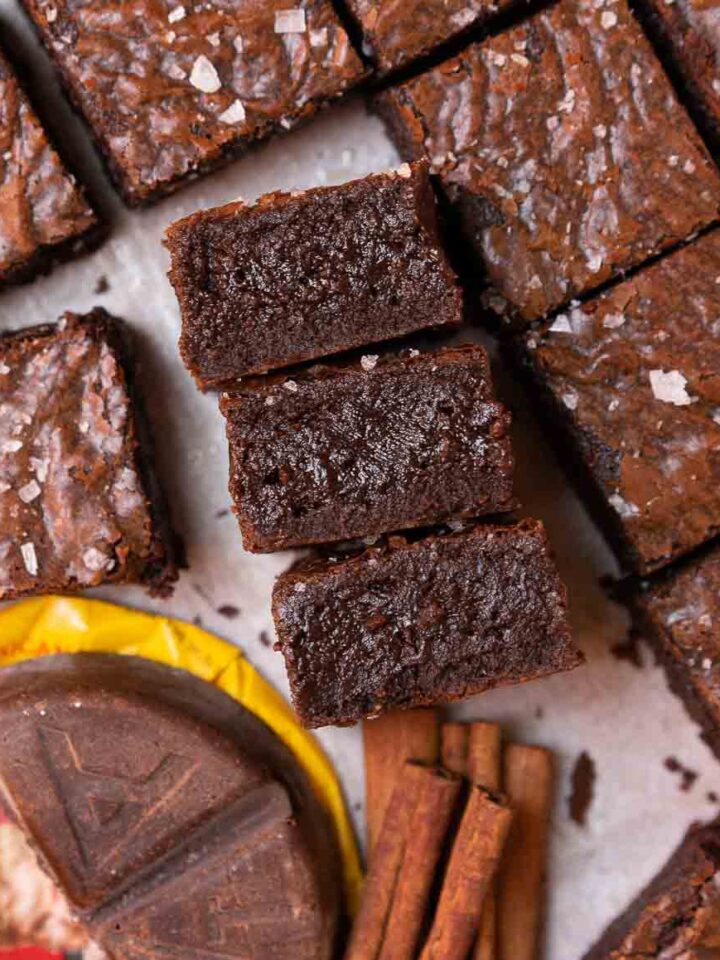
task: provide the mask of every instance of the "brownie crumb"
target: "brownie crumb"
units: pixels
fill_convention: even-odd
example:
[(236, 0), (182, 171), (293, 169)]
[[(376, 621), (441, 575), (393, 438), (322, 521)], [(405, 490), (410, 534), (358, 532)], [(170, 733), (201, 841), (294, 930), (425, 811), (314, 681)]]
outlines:
[(640, 636), (635, 630), (630, 630), (626, 638), (611, 647), (611, 652), (614, 657), (619, 660), (628, 662), (640, 670), (643, 665), (641, 652), (639, 644)]
[(535, 718), (539, 720), (544, 718), (545, 713), (543, 707), (539, 706), (538, 706), (535, 711)]
[(714, 804), (720, 802), (720, 798), (715, 791), (708, 791), (706, 795), (707, 802)]
[(105, 275), (101, 275), (98, 279), (94, 290), (94, 294), (99, 295), (107, 293), (110, 289), (110, 284), (108, 279)]
[(693, 786), (698, 777), (698, 773), (686, 767), (674, 756), (669, 756), (664, 761), (664, 765), (667, 770), (672, 773), (680, 773), (680, 790), (688, 793)]
[(262, 630), (259, 635), (259, 640), (262, 645), (269, 648), (271, 646), (271, 642), (267, 631)]
[(192, 621), (193, 625), (198, 626), (196, 627), (201, 627), (203, 626), (203, 622), (201, 616), (198, 614), (193, 617)]
[(586, 826), (588, 812), (594, 797), (594, 788), (596, 777), (596, 770), (594, 761), (586, 751), (582, 751), (579, 755), (574, 766), (571, 779), (571, 791), (568, 801), (569, 814), (572, 820), (580, 826)]
[(218, 614), (229, 619), (236, 619), (240, 614), (240, 609), (232, 604), (223, 604), (217, 610)]
[(229, 516), (231, 512), (228, 507), (223, 509), (218, 510), (215, 515), (216, 519), (220, 519)]

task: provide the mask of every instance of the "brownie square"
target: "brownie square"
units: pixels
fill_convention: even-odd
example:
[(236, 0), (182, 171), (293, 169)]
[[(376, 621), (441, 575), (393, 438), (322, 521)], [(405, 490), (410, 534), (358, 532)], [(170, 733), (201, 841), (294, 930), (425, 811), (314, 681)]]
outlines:
[(57, 326), (40, 327), (0, 337), (0, 600), (53, 592), (72, 592), (104, 583), (144, 583), (156, 594), (167, 594), (177, 576), (164, 524), (161, 503), (149, 465), (141, 457), (142, 428), (134, 409), (123, 364), (119, 322), (98, 308), (84, 318), (68, 312)]
[(150, 201), (180, 186), (184, 181), (224, 162), (251, 143), (277, 130), (287, 130), (357, 82), (364, 70), (328, 0), (299, 0), (294, 8), (279, 0), (139, 0), (132, 4), (109, 3), (105, 0), (23, 0), (74, 102), (88, 122), (127, 203), (133, 205)]
[(382, 360), (371, 354), (349, 365), (312, 371), (302, 376), (251, 385), (222, 399), (231, 457), (230, 488), (246, 549), (258, 552), (379, 535), (387, 531), (421, 526), (453, 518), (507, 511), (514, 506), (512, 491), (513, 467), (508, 410), (494, 399), (488, 356), (481, 347), (467, 346)]
[(679, 960), (700, 960), (714, 956), (720, 943), (720, 827), (717, 821), (704, 826), (695, 825), (688, 832), (680, 845), (657, 876), (618, 919), (608, 928), (599, 941), (585, 956), (584, 960), (639, 960), (645, 958), (675, 957)]
[(384, 94), (379, 104), (405, 157), (429, 156), (457, 210), (463, 231), (484, 265), (491, 288), (486, 304), (517, 323), (533, 320), (688, 236), (717, 217), (720, 201), (719, 175), (625, 0), (563, 0), (511, 30), (468, 48), (463, 54)]
[(643, 584), (643, 589), (633, 597), (633, 606), (641, 632), (653, 645), (667, 673), (671, 688), (684, 702), (690, 714), (702, 727), (703, 737), (720, 758), (720, 545), (715, 547)]
[(525, 340), (528, 367), (581, 465), (582, 473), (592, 481), (590, 500), (600, 509), (600, 518), (629, 568), (643, 573), (663, 565), (720, 532), (720, 233), (713, 232), (659, 261), (600, 296), (557, 316), (542, 334), (530, 333)]
[(431, 536), (410, 544), (398, 538), (351, 559), (309, 560), (279, 577), (273, 593), (273, 612), (280, 649), (285, 657), (295, 709), (306, 727), (351, 723), (387, 709), (406, 708), (466, 697), (500, 685), (523, 682), (578, 666), (584, 658), (573, 645), (567, 619), (566, 594), (552, 559), (542, 523), (527, 520), (510, 527), (485, 525), (447, 536)]
[(105, 231), (83, 191), (56, 152), (8, 61), (0, 49), (0, 286), (29, 279), (50, 267), (55, 260), (64, 259), (100, 243)]
[(671, 0), (641, 0), (640, 8), (647, 18), (649, 28), (658, 42), (671, 70), (678, 77), (706, 131), (712, 139), (715, 147), (720, 146), (720, 4), (711, 0)]
[(357, 22), (363, 41), (363, 51), (370, 57), (380, 74), (384, 74), (406, 65), (431, 51), (439, 45), (491, 19), (498, 13), (517, 5), (515, 0), (426, 0), (420, 4), (413, 0), (347, 0), (348, 10)]
[(403, 335), (424, 328), (461, 324), (462, 298), (439, 238), (435, 199), (425, 165), (404, 165), (396, 172), (371, 176), (339, 186), (291, 194), (277, 193), (264, 196), (252, 207), (239, 203), (199, 212), (171, 226), (166, 236), (173, 263), (170, 274), (183, 314), (180, 348), (185, 363), (202, 388), (229, 386), (242, 375), (261, 372)]

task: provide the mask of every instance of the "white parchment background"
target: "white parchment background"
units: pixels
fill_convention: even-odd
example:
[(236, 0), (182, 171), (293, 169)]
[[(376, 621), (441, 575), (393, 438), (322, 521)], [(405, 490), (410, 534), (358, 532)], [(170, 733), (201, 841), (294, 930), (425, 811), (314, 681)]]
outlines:
[[(514, 410), (518, 492), (527, 514), (542, 518), (548, 527), (562, 573), (569, 586), (575, 634), (589, 664), (571, 675), (489, 693), (461, 706), (462, 717), (499, 719), (515, 737), (548, 745), (557, 752), (560, 772), (552, 838), (546, 957), (550, 960), (576, 960), (634, 893), (656, 872), (692, 819), (711, 817), (717, 809), (707, 793), (720, 790), (720, 770), (645, 650), (642, 670), (611, 655), (610, 647), (624, 638), (627, 628), (625, 612), (605, 599), (598, 578), (615, 571), (613, 559), (569, 487), (521, 392), (507, 375), (500, 375), (501, 392)], [(160, 241), (166, 224), (197, 209), (270, 191), (339, 182), (396, 165), (399, 161), (381, 126), (356, 99), (330, 109), (299, 132), (266, 145), (228, 169), (202, 181), (148, 211), (127, 213), (110, 192), (81, 128), (68, 111), (13, 0), (0, 0), (0, 32), (6, 45), (31, 64), (44, 108), (110, 205), (115, 223), (110, 241), (94, 255), (59, 268), (49, 277), (0, 296), (0, 331), (50, 321), (66, 309), (85, 311), (97, 303), (128, 320), (141, 339), (141, 381), (155, 434), (160, 472), (170, 499), (174, 521), (187, 545), (189, 564), (171, 602), (153, 601), (135, 588), (111, 588), (97, 592), (107, 599), (189, 619), (198, 617), (207, 628), (238, 644), (264, 675), (286, 692), (283, 659), (259, 639), (262, 631), (273, 640), (269, 604), (273, 578), (292, 560), (289, 554), (261, 557), (244, 554), (232, 515), (217, 516), (228, 507), (226, 446), (215, 397), (199, 395), (177, 356), (178, 310), (166, 277), (167, 257)], [(320, 738), (337, 765), (360, 830), (363, 817), (363, 774), (360, 735), (357, 729), (321, 731)], [(594, 759), (597, 771), (595, 796), (584, 828), (569, 819), (567, 803), (572, 766), (583, 749)], [(691, 790), (681, 792), (678, 777), (663, 766), (671, 755), (700, 775)], [(241, 613), (232, 620), (216, 612), (223, 605), (236, 606)], [(106, 293), (94, 293), (101, 276), (111, 285)]]

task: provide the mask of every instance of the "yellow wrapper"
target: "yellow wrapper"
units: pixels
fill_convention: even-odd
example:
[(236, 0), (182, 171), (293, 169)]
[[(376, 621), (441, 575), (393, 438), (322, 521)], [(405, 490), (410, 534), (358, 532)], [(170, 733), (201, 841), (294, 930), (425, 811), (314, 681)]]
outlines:
[(362, 881), (362, 871), (353, 831), (339, 782), (330, 762), (313, 736), (299, 725), (292, 710), (281, 695), (261, 677), (235, 646), (195, 626), (176, 620), (128, 609), (99, 601), (79, 598), (49, 597), (19, 602), (0, 610), (0, 667), (45, 655), (89, 652), (135, 655), (185, 670), (223, 690), (260, 719), (285, 743), (305, 770), (320, 800), (330, 813), (335, 824), (342, 853), (349, 911), (354, 914), (357, 907)]

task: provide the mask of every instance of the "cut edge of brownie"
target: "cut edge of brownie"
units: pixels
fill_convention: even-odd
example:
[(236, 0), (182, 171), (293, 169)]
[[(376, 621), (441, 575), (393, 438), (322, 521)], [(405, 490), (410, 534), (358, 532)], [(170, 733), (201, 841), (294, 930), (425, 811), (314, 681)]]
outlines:
[[(178, 566), (182, 561), (182, 544), (172, 528), (167, 501), (156, 474), (153, 459), (151, 431), (143, 403), (138, 393), (133, 372), (133, 349), (132, 338), (128, 325), (101, 307), (96, 307), (84, 315), (67, 311), (57, 322), (0, 333), (0, 343), (30, 341), (54, 337), (62, 322), (74, 329), (86, 329), (94, 339), (103, 339), (115, 356), (126, 388), (131, 418), (127, 441), (131, 448), (134, 465), (142, 482), (142, 491), (149, 518), (149, 556), (142, 564), (139, 577), (135, 579), (114, 578), (111, 572), (104, 579), (104, 583), (138, 583), (147, 588), (151, 596), (166, 598), (172, 595), (179, 574)], [(4, 600), (20, 599), (29, 594), (25, 591), (15, 592), (11, 590), (5, 595)], [(52, 587), (45, 590), (33, 591), (31, 595), (54, 592)], [(85, 588), (68, 586), (64, 590), (79, 592)]]
[[(348, 354), (355, 350), (404, 339), (420, 331), (455, 330), (462, 325), (464, 308), (462, 288), (448, 256), (442, 229), (438, 200), (430, 180), (428, 163), (422, 158), (401, 169), (378, 172), (338, 185), (314, 187), (303, 191), (275, 191), (262, 195), (250, 204), (238, 201), (198, 211), (170, 224), (165, 231), (164, 245), (170, 251), (171, 263), (167, 276), (176, 294), (182, 320), (179, 349), (184, 364), (202, 391), (231, 390), (241, 379), (339, 355)], [(393, 181), (401, 176), (412, 187), (416, 200), (415, 213), (425, 235), (425, 245), (435, 251), (437, 271), (447, 286), (447, 316), (438, 317), (432, 324), (424, 324), (407, 331), (396, 331), (381, 339), (366, 340), (359, 336), (338, 347), (302, 351), (279, 362), (265, 363), (256, 368), (238, 373), (237, 377), (222, 379), (206, 379), (199, 370), (194, 353), (189, 344), (189, 328), (194, 321), (186, 304), (193, 292), (181, 263), (195, 227), (205, 222), (231, 221), (239, 214), (300, 205), (309, 197), (339, 196), (345, 188), (366, 184), (383, 184)]]
[[(359, 373), (362, 368), (362, 361), (333, 358), (300, 371), (280, 372), (266, 376), (245, 378), (240, 389), (220, 394), (219, 407), (226, 420), (226, 434), (230, 443), (230, 470), (229, 491), (233, 503), (232, 510), (240, 527), (244, 549), (252, 553), (269, 553), (301, 546), (321, 547), (335, 541), (319, 538), (311, 541), (304, 539), (301, 544), (289, 538), (278, 541), (258, 538), (253, 524), (240, 510), (233, 494), (233, 479), (235, 475), (236, 458), (230, 438), (230, 419), (234, 409), (241, 406), (247, 395), (269, 396), (274, 389), (286, 382), (321, 382), (346, 373)], [(411, 348), (396, 352), (387, 353), (378, 357), (373, 369), (396, 366), (404, 367), (406, 363), (426, 365), (438, 356), (461, 362), (465, 357), (474, 358), (483, 366), (488, 395), (485, 402), (497, 404), (509, 438), (511, 428), (511, 414), (507, 407), (496, 398), (494, 379), (489, 356), (484, 347), (475, 343), (464, 343), (422, 353)], [(431, 521), (426, 518), (391, 529), (384, 529), (376, 534), (405, 533), (427, 529), (433, 524), (440, 524), (454, 519), (468, 521), (478, 516), (477, 508), (469, 508), (465, 511)], [(518, 508), (519, 501), (511, 489), (510, 496), (482, 516), (486, 518), (495, 517), (500, 518)], [(511, 484), (515, 465), (514, 453), (510, 444)]]
[[(544, 523), (530, 518), (524, 518), (515, 523), (495, 524), (474, 521), (459, 531), (426, 530), (413, 540), (400, 535), (389, 535), (373, 546), (352, 549), (344, 558), (325, 550), (301, 559), (276, 579), (272, 595), (272, 612), (277, 638), (273, 648), (282, 654), (287, 663), (286, 650), (291, 650), (294, 642), (280, 608), (286, 597), (298, 589), (304, 590), (308, 579), (321, 584), (354, 568), (365, 570), (368, 562), (388, 557), (400, 551), (418, 551), (438, 540), (457, 540), (469, 537), (481, 539), (490, 536), (508, 537), (518, 533), (536, 537), (552, 561), (553, 556)], [(366, 714), (356, 713), (351, 717), (339, 720), (337, 715), (311, 715), (300, 706), (299, 689), (294, 672), (287, 670), (294, 709), (305, 727), (312, 729), (329, 725), (346, 726), (354, 724), (364, 717), (374, 716), (387, 710), (403, 710), (460, 701), (498, 687), (523, 684), (573, 670), (585, 663), (585, 655), (574, 643), (568, 616), (568, 595), (566, 587), (556, 570), (556, 578), (559, 595), (558, 605), (563, 618), (557, 661), (553, 666), (530, 677), (478, 682), (457, 693), (434, 696), (413, 695), (404, 702), (395, 701)]]

